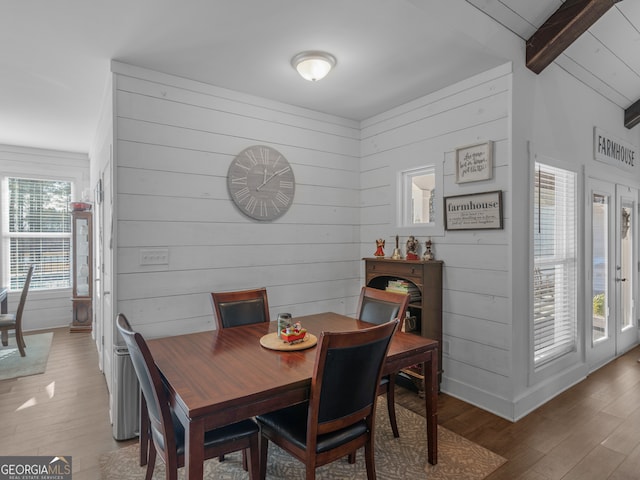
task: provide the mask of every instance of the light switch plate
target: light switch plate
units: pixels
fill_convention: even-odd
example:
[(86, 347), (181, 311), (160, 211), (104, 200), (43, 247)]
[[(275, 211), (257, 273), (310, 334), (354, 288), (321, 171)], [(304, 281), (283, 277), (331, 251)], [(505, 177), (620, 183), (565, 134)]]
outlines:
[(168, 265), (169, 261), (168, 257), (169, 253), (167, 248), (156, 248), (152, 249), (144, 248), (140, 250), (140, 265)]

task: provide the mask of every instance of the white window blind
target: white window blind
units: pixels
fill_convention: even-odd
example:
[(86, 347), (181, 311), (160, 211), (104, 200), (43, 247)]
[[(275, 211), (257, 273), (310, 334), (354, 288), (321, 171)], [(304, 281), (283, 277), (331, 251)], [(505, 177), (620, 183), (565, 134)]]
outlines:
[(8, 178), (8, 228), (5, 241), (9, 251), (10, 289), (21, 290), (30, 264), (37, 264), (31, 283), (30, 288), (35, 289), (64, 288), (70, 287), (70, 259), (71, 225), (68, 207), (71, 197), (71, 182), (21, 178)]
[(577, 262), (576, 173), (536, 162), (534, 180), (534, 205), (533, 209), (534, 245), (533, 311), (534, 353), (534, 364), (538, 366), (574, 350), (577, 342)]

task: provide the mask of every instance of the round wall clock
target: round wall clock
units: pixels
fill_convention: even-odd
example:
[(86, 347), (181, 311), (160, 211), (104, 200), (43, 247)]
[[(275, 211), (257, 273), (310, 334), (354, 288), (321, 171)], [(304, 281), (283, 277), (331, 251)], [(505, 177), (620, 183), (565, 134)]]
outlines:
[(227, 177), (227, 186), (232, 200), (242, 213), (254, 219), (262, 221), (272, 221), (282, 216), (289, 208), (293, 201), (295, 190), (295, 178), (290, 164), (276, 149), (262, 145), (257, 145), (246, 148), (235, 157), (229, 167)]

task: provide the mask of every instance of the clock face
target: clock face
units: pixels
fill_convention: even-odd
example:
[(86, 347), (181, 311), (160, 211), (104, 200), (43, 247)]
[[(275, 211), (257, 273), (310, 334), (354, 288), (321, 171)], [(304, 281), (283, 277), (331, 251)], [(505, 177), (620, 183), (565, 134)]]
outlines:
[(231, 163), (227, 176), (227, 185), (232, 200), (244, 214), (256, 220), (269, 221), (279, 218), (288, 210), (293, 201), (295, 190), (295, 178), (290, 164), (279, 152), (270, 147), (258, 145), (249, 147), (238, 154)]

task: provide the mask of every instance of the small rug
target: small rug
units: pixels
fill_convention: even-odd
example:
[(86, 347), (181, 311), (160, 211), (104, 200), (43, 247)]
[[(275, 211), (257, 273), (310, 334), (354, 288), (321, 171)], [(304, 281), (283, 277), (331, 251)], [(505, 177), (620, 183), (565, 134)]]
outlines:
[(50, 350), (53, 335), (52, 331), (47, 333), (27, 335), (23, 336), (27, 345), (25, 357), (21, 357), (17, 346), (15, 337), (10, 335), (9, 338), (8, 346), (3, 346), (0, 342), (0, 380), (10, 379), (43, 373), (45, 371)]
[[(396, 404), (400, 438), (393, 438), (383, 398), (377, 407), (376, 432), (376, 451), (375, 456), (377, 479), (382, 480), (405, 480), (424, 477), (429, 480), (482, 480), (506, 461), (506, 459), (440, 426), (438, 430), (438, 464), (434, 466), (428, 464), (426, 442), (426, 419)], [(138, 465), (139, 446), (135, 444), (103, 455), (100, 460), (102, 480), (135, 480), (144, 478), (145, 468)], [(304, 465), (273, 444), (269, 443), (267, 480), (305, 478)], [(348, 464), (346, 458), (318, 468), (315, 475), (319, 479), (333, 479), (355, 480), (366, 479), (366, 469), (364, 463), (364, 452), (361, 448), (357, 453), (357, 461), (355, 465)], [(241, 453), (226, 455), (224, 463), (214, 459), (205, 462), (204, 479), (234, 480), (247, 479), (249, 474), (242, 469)], [(153, 480), (165, 479), (164, 464), (157, 460)], [(184, 468), (179, 470), (179, 479), (184, 479)]]

